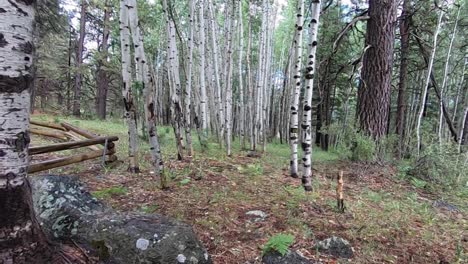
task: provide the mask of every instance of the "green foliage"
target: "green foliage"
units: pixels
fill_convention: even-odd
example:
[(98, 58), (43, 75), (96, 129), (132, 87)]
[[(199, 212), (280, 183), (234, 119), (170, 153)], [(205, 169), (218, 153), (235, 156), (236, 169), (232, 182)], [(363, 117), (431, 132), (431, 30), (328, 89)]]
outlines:
[(265, 254), (269, 252), (275, 251), (279, 253), (284, 256), (287, 252), (289, 248), (294, 242), (295, 239), (293, 235), (289, 234), (279, 234), (272, 236), (268, 241), (263, 248), (263, 254)]
[(373, 161), (375, 158), (376, 149), (376, 145), (374, 141), (370, 138), (359, 133), (357, 133), (354, 139), (354, 145), (351, 149), (352, 153), (351, 160), (356, 161)]
[(126, 187), (120, 186), (112, 186), (114, 187), (107, 188), (97, 191), (93, 192), (93, 196), (100, 199), (106, 199), (110, 198), (114, 196), (124, 195), (128, 193), (128, 189)]
[(468, 181), (468, 174), (466, 173), (468, 170), (468, 158), (467, 154), (459, 154), (455, 144), (448, 143), (441, 146), (437, 144), (432, 144), (428, 145), (419, 158), (414, 160), (411, 165), (411, 169), (408, 170), (407, 174), (415, 179), (411, 179), (411, 182), (416, 185), (429, 188), (423, 182), (431, 183), (434, 187), (451, 188), (460, 188), (466, 185)]
[(156, 204), (152, 204), (154, 205), (145, 205), (140, 208), (144, 213), (153, 213), (160, 207)]
[(191, 181), (191, 179), (190, 178), (186, 178), (182, 180), (178, 183), (182, 186), (189, 184)]

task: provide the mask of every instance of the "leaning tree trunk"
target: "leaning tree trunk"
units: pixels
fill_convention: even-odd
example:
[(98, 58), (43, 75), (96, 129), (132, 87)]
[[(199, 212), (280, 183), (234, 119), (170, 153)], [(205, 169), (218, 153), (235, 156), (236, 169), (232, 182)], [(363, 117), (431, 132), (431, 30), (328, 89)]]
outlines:
[(360, 86), (358, 93), (358, 112), (360, 128), (363, 133), (375, 139), (385, 136), (387, 132), (391, 89), (394, 43), (395, 30), (394, 29), (397, 1), (391, 0), (371, 0), (369, 3), (369, 18), (367, 25), (366, 41), (365, 46), (371, 46), (364, 55)]
[(433, 43), (433, 47), (432, 51), (431, 56), (428, 62), (428, 70), (426, 80), (424, 84), (423, 91), (423, 93), (421, 97), (421, 104), (416, 126), (417, 144), (417, 155), (419, 156), (420, 152), (421, 142), (420, 129), (422, 120), (424, 113), (426, 103), (429, 84), (431, 80), (431, 74), (436, 51), (437, 41), (438, 35), (440, 30), (443, 13), (444, 12), (440, 11), (438, 21), (434, 35)]
[(80, 102), (81, 98), (82, 78), (81, 68), (83, 61), (84, 42), (85, 36), (86, 17), (87, 13), (86, 11), (87, 5), (86, 0), (81, 0), (80, 35), (78, 46), (76, 64), (77, 71), (75, 77), (74, 97), (73, 106), (73, 116), (80, 116), (81, 112), (81, 106)]
[(29, 126), (30, 92), (32, 83), (33, 39), (33, 24), (35, 13), (35, 1), (14, 1), (0, 0), (0, 59), (3, 69), (0, 73), (0, 122), (1, 126), (0, 133), (0, 259), (5, 263), (48, 263), (47, 257), (51, 255), (47, 243), (33, 212), (31, 190), (26, 175), (28, 164), (28, 148), (30, 141), (28, 130)]
[(301, 86), (302, 45), (303, 23), (304, 4), (304, 0), (299, 0), (298, 3), (297, 21), (295, 27), (296, 27), (295, 46), (295, 66), (294, 83), (295, 87), (293, 93), (291, 102), (290, 123), (290, 129), (289, 134), (291, 150), (290, 169), (290, 176), (297, 178), (298, 176), (298, 134), (299, 130), (298, 126), (299, 122), (298, 116), (299, 104), (299, 98)]
[(410, 0), (404, 0), (403, 6), (403, 10), (401, 16), (401, 20), (399, 26), (400, 31), (401, 51), (401, 59), (399, 73), (398, 95), (396, 125), (396, 132), (399, 136), (398, 151), (398, 157), (401, 158), (403, 149), (403, 145), (405, 134), (404, 135), (405, 127), (406, 105), (406, 88), (407, 84), (408, 64), (409, 46), (409, 42), (410, 10)]
[(311, 21), (309, 25), (310, 31), (309, 53), (305, 76), (306, 82), (306, 89), (303, 104), (302, 136), (302, 149), (304, 154), (303, 161), (303, 172), (302, 181), (305, 191), (312, 191), (312, 134), (311, 128), (312, 122), (312, 103), (315, 67), (317, 44), (317, 39), (321, 4), (320, 0), (314, 0), (312, 3), (312, 14)]
[(108, 43), (110, 31), (110, 25), (109, 21), (111, 10), (111, 5), (106, 0), (104, 10), (104, 18), (103, 23), (104, 25), (101, 49), (100, 48), (101, 55), (98, 63), (97, 78), (97, 87), (98, 91), (96, 108), (97, 116), (101, 119), (106, 119), (106, 110), (107, 96), (109, 84), (109, 79), (108, 74), (106, 69), (105, 69), (108, 57)]
[(122, 74), (123, 82), (122, 93), (125, 113), (124, 115), (128, 125), (129, 145), (128, 151), (129, 157), (129, 164), (128, 171), (135, 173), (139, 173), (139, 168), (137, 159), (138, 147), (138, 138), (136, 122), (137, 118), (137, 112), (132, 92), (132, 72), (131, 65), (132, 65), (130, 49), (130, 33), (128, 11), (125, 0), (120, 1), (120, 20), (119, 25), (121, 46), (122, 68)]
[(447, 56), (445, 64), (443, 81), (442, 84), (440, 92), (441, 96), (440, 100), (439, 101), (439, 123), (438, 132), (439, 144), (441, 147), (442, 143), (442, 133), (443, 121), (444, 113), (443, 115), (444, 97), (444, 92), (447, 85), (446, 83), (448, 78), (449, 65), (450, 61), (452, 48), (455, 40), (459, 17), (461, 8), (459, 6), (458, 10), (454, 27), (452, 35), (447, 53)]

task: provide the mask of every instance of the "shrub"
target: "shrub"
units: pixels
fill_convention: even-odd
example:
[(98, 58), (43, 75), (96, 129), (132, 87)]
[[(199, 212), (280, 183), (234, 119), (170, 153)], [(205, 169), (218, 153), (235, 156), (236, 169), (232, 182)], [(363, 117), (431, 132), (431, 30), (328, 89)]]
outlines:
[(427, 145), (426, 149), (422, 152), (420, 157), (415, 159), (407, 174), (419, 180), (419, 182), (423, 181), (437, 185), (437, 187), (447, 188), (448, 187), (453, 188), (462, 187), (466, 185), (468, 181), (468, 174), (466, 173), (468, 170), (468, 154), (460, 154), (458, 153), (456, 144), (447, 143), (441, 146), (438, 144), (433, 144)]
[(294, 243), (294, 236), (290, 234), (278, 234), (273, 236), (268, 240), (268, 241), (263, 248), (263, 253), (264, 255), (269, 252), (275, 251), (279, 253), (284, 256), (288, 251), (289, 247)]

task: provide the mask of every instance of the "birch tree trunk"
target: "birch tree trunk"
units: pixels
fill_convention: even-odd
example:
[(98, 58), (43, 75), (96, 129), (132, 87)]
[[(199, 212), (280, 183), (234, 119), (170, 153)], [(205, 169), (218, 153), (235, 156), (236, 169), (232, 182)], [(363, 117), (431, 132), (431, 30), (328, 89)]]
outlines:
[(225, 84), (226, 84), (225, 120), (226, 138), (225, 136), (226, 143), (227, 155), (230, 156), (232, 155), (232, 151), (231, 147), (232, 141), (232, 96), (232, 74), (233, 70), (232, 57), (232, 37), (235, 23), (234, 18), (235, 7), (234, 4), (234, 0), (228, 7), (230, 6), (230, 19), (227, 21), (229, 24), (227, 35), (227, 52), (226, 57), (227, 55), (226, 66), (227, 64), (226, 80)]
[(189, 7), (189, 46), (188, 63), (189, 63), (186, 81), (185, 100), (185, 128), (187, 147), (187, 155), (191, 158), (193, 151), (191, 131), (191, 105), (192, 83), (192, 67), (193, 63), (194, 35), (195, 26), (194, 21), (194, 16), (195, 0), (190, 0)]
[(240, 143), (242, 149), (245, 149), (245, 113), (244, 98), (243, 75), (242, 69), (243, 53), (243, 25), (242, 4), (242, 0), (239, 0), (238, 4), (239, 26), (239, 48), (238, 61), (239, 83), (239, 104), (240, 110), (239, 117)]
[(33, 212), (31, 189), (26, 174), (28, 165), (29, 127), (30, 92), (33, 79), (32, 74), (34, 50), (33, 43), (33, 28), (35, 12), (35, 1), (12, 1), (0, 0), (0, 7), (1, 12), (0, 19), (0, 59), (3, 69), (0, 73), (0, 122), (1, 126), (0, 133), (0, 232), (1, 236), (0, 259), (4, 263), (49, 263), (51, 254), (50, 249)]
[(139, 173), (139, 168), (137, 160), (138, 146), (138, 138), (136, 122), (137, 118), (137, 112), (133, 97), (132, 86), (132, 71), (131, 67), (132, 63), (131, 59), (130, 42), (130, 29), (129, 24), (128, 9), (126, 5), (126, 0), (120, 0), (120, 19), (119, 24), (121, 48), (122, 66), (122, 74), (123, 82), (122, 93), (124, 105), (124, 115), (128, 125), (129, 145), (129, 164), (128, 171), (135, 173)]
[(183, 143), (182, 130), (182, 119), (183, 121), (182, 106), (180, 101), (181, 81), (180, 83), (179, 64), (178, 53), (175, 35), (176, 35), (174, 22), (170, 16), (168, 7), (167, 0), (163, 0), (163, 11), (166, 15), (167, 31), (168, 36), (169, 76), (172, 81), (171, 92), (171, 102), (172, 116), (175, 135), (176, 143), (178, 151), (178, 159), (182, 160), (184, 156), (183, 153), (183, 148), (182, 141)]
[(315, 67), (315, 61), (316, 55), (319, 20), (321, 8), (321, 4), (320, 0), (312, 0), (311, 11), (312, 9), (311, 20), (309, 27), (310, 37), (308, 62), (306, 68), (306, 73), (305, 77), (306, 81), (306, 87), (303, 105), (302, 136), (303, 164), (303, 172), (302, 181), (305, 191), (312, 191), (312, 133), (311, 129), (312, 123), (312, 103)]
[(139, 26), (138, 9), (136, 0), (127, 0), (126, 5), (129, 12), (129, 20), (135, 52), (135, 56), (136, 72), (137, 76), (136, 80), (143, 86), (143, 95), (145, 104), (144, 113), (150, 147), (150, 152), (152, 159), (152, 163), (156, 170), (157, 175), (161, 177), (161, 187), (165, 189), (165, 181), (164, 166), (161, 154), (159, 141), (157, 133), (156, 122), (156, 108), (154, 104), (155, 102), (155, 82), (149, 66), (147, 60), (144, 48), (143, 37), (141, 34)]
[(298, 133), (299, 129), (298, 126), (299, 122), (298, 117), (299, 104), (299, 100), (301, 85), (302, 52), (302, 40), (303, 28), (304, 0), (299, 0), (298, 3), (297, 19), (295, 27), (296, 27), (295, 46), (295, 66), (294, 83), (295, 87), (293, 93), (291, 101), (290, 116), (290, 129), (289, 134), (291, 151), (290, 168), (290, 175), (295, 178), (299, 177), (298, 176)]
[(445, 62), (444, 75), (440, 93), (441, 93), (441, 96), (439, 104), (439, 119), (438, 134), (439, 144), (441, 147), (443, 139), (442, 133), (443, 127), (443, 119), (444, 115), (443, 114), (444, 92), (447, 85), (447, 80), (448, 76), (449, 66), (453, 44), (456, 37), (456, 34), (458, 23), (461, 7), (459, 7), (458, 10), (452, 35), (451, 38), (447, 53), (447, 57)]
[(214, 59), (213, 63), (214, 69), (216, 89), (216, 104), (218, 108), (217, 114), (219, 127), (218, 134), (220, 140), (221, 146), (224, 144), (224, 126), (225, 122), (223, 106), (222, 100), (222, 96), (219, 66), (219, 57), (218, 52), (217, 37), (215, 23), (215, 14), (213, 9), (213, 5), (210, 0), (208, 6), (210, 14), (210, 20), (211, 34), (213, 59)]
[(420, 129), (423, 116), (427, 97), (427, 95), (429, 84), (431, 80), (431, 74), (434, 60), (436, 51), (438, 35), (440, 30), (443, 13), (441, 10), (440, 12), (435, 32), (434, 31), (433, 46), (431, 56), (428, 63), (428, 70), (426, 80), (424, 84), (423, 91), (423, 93), (421, 97), (421, 105), (417, 121), (416, 129), (417, 141), (417, 153), (418, 157), (420, 155), (421, 141)]
[(207, 121), (207, 109), (206, 105), (207, 101), (207, 96), (205, 80), (206, 76), (205, 75), (205, 44), (205, 29), (204, 6), (204, 0), (199, 0), (199, 43), (198, 48), (199, 46), (200, 66), (199, 68), (200, 72), (200, 106), (201, 126), (202, 130), (201, 141), (200, 143), (205, 150), (207, 147), (207, 138), (208, 134), (207, 128), (208, 130)]

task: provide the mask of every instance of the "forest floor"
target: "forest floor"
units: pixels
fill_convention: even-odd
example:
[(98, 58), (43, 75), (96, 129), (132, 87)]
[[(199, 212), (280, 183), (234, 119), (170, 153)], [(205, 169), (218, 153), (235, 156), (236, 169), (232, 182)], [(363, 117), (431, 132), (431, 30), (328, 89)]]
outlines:
[[(89, 187), (94, 196), (103, 200), (117, 210), (158, 213), (178, 219), (191, 225), (211, 255), (215, 263), (261, 263), (262, 246), (277, 233), (294, 234), (295, 241), (291, 248), (300, 252), (308, 258), (327, 263), (464, 263), (468, 247), (466, 191), (428, 191), (399, 173), (398, 166), (387, 164), (355, 163), (341, 159), (337, 153), (314, 150), (314, 191), (308, 194), (303, 191), (300, 180), (288, 177), (289, 149), (287, 145), (268, 144), (266, 153), (260, 158), (247, 158), (247, 152), (241, 150), (238, 142), (234, 146), (234, 155), (228, 158), (216, 143), (210, 143), (207, 151), (201, 152), (198, 143), (194, 140), (195, 155), (191, 160), (177, 161), (172, 129), (160, 127), (159, 132), (166, 166), (169, 170), (170, 181), (168, 190), (161, 190), (149, 164), (150, 156), (144, 155), (140, 165), (142, 172), (138, 174), (131, 174), (126, 171), (127, 163), (121, 162), (105, 168), (98, 159), (48, 171), (49, 174), (78, 175)], [(125, 159), (128, 146), (126, 129), (123, 122), (80, 120), (64, 117), (55, 118), (44, 115), (35, 115), (33, 120), (66, 121), (99, 134), (120, 136), (117, 146), (119, 159)], [(336, 260), (315, 250), (315, 242), (336, 235), (349, 241), (354, 248), (354, 257), (349, 260)], [(336, 210), (335, 186), (339, 170), (344, 172), (345, 213), (341, 213)], [(268, 215), (263, 221), (254, 221), (245, 213), (252, 210), (261, 210)], [(52, 142), (41, 137), (33, 136), (32, 145), (43, 145)], [(454, 207), (435, 206), (435, 201), (445, 201)], [(140, 139), (141, 151), (147, 153), (148, 145)], [(66, 150), (59, 155), (67, 155)]]

